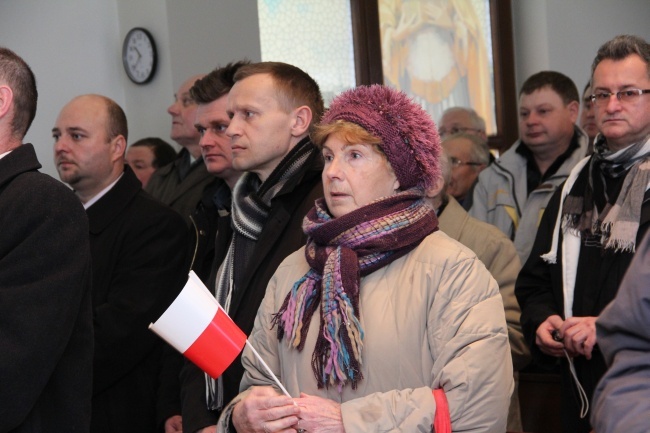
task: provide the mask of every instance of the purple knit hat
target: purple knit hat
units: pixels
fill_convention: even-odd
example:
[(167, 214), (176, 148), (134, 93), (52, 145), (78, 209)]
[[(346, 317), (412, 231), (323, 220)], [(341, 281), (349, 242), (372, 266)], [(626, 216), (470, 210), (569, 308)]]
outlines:
[(321, 124), (329, 124), (337, 120), (344, 120), (358, 125), (382, 140), (380, 145), (397, 177), (401, 188), (405, 190), (416, 186), (425, 189), (433, 186), (440, 173), (439, 159), (441, 150), (439, 134), (435, 125), (430, 116), (404, 93), (383, 85), (362, 86), (346, 91), (334, 98), (329, 109), (322, 118)]

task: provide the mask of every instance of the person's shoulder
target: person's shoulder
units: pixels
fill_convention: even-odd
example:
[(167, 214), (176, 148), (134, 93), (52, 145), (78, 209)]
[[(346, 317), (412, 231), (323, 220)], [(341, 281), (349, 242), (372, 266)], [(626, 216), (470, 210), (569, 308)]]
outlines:
[(449, 236), (441, 230), (438, 230), (424, 238), (418, 247), (411, 252), (412, 256), (415, 260), (439, 266), (448, 267), (450, 264), (466, 260), (472, 260), (476, 259), (476, 254), (470, 249), (461, 243)]
[(492, 169), (496, 171), (504, 170), (510, 170), (518, 168), (527, 164), (526, 160), (521, 154), (516, 151), (519, 146), (525, 146), (522, 142), (518, 140), (509, 148), (497, 159), (493, 163), (488, 166), (488, 168), (492, 167)]
[(480, 220), (471, 216), (469, 216), (466, 222), (466, 227), (477, 240), (484, 242), (512, 243), (508, 236), (495, 226), (486, 222)]
[(57, 208), (61, 208), (83, 210), (81, 203), (77, 196), (65, 185), (61, 182), (46, 174), (36, 171), (29, 171), (19, 175), (14, 178), (7, 188), (17, 191), (26, 199), (35, 203), (48, 204), (54, 204)]
[(283, 268), (288, 268), (298, 266), (302, 266), (306, 264), (305, 253), (305, 246), (302, 246), (297, 250), (290, 254), (282, 261), (278, 267), (278, 271)]
[(154, 197), (149, 193), (143, 189), (140, 189), (134, 198), (134, 204), (145, 212), (158, 215), (165, 216), (177, 216), (182, 219), (179, 214), (169, 206), (163, 203)]
[(305, 257), (305, 247), (303, 246), (286, 257), (276, 269), (272, 279), (280, 292), (288, 290), (297, 281), (309, 271), (310, 267)]
[(130, 202), (127, 209), (134, 224), (136, 221), (140, 224), (149, 225), (159, 224), (163, 222), (176, 226), (186, 228), (187, 225), (181, 216), (171, 208), (157, 200), (144, 190), (140, 189)]
[(174, 176), (169, 176), (175, 173), (177, 165), (174, 160), (172, 162), (166, 165), (155, 170), (150, 179), (145, 189), (149, 192), (154, 192), (162, 188), (167, 183), (174, 180)]

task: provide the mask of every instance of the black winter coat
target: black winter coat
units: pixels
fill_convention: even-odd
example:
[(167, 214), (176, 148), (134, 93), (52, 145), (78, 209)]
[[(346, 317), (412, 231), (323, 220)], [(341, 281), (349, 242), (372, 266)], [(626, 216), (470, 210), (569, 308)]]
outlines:
[(189, 268), (188, 247), (188, 229), (180, 215), (157, 201), (142, 190), (141, 185), (129, 167), (125, 166), (125, 173), (110, 191), (87, 209), (90, 226), (90, 240), (93, 265), (93, 304), (95, 339), (92, 421), (91, 431), (95, 433), (139, 433), (156, 431), (156, 412), (163, 341), (148, 329), (148, 325), (159, 317), (181, 291), (186, 281)]
[(37, 171), (41, 167), (31, 144), (23, 144), (0, 160), (0, 432), (31, 433), (88, 432), (90, 423), (93, 339), (91, 303), (91, 268), (87, 218), (78, 198), (60, 182)]

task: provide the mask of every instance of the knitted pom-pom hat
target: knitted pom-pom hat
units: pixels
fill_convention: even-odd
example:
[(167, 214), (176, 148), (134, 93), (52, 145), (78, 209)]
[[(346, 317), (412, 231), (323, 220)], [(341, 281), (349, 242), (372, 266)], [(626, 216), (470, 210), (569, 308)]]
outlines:
[(389, 87), (380, 85), (358, 87), (344, 92), (333, 100), (328, 111), (323, 116), (321, 124), (329, 124), (337, 120), (344, 120), (358, 125), (383, 141), (380, 145), (397, 177), (402, 191), (416, 186), (424, 190), (433, 186), (440, 173), (439, 159), (441, 146), (436, 126), (428, 114), (405, 94)]

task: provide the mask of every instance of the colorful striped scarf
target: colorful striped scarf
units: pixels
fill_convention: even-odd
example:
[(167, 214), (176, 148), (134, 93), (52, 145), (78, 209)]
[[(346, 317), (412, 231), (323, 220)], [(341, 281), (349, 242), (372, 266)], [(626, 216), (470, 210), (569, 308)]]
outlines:
[(304, 253), (311, 269), (294, 284), (273, 320), (273, 326), (277, 326), (278, 339), (282, 340), (286, 334), (290, 346), (303, 351), (312, 316), (320, 304), (321, 317), (319, 333), (312, 357), (312, 366), (319, 388), (337, 385), (340, 393), (344, 385), (349, 382), (354, 390), (363, 377), (361, 372), (363, 336), (364, 332), (359, 319), (359, 296), (360, 278), (385, 266), (414, 249), (428, 235), (438, 229), (438, 223), (434, 211), (425, 204), (420, 189), (411, 189), (377, 201), (334, 219), (329, 213), (324, 199), (319, 199), (303, 221), (303, 229), (308, 238)]

